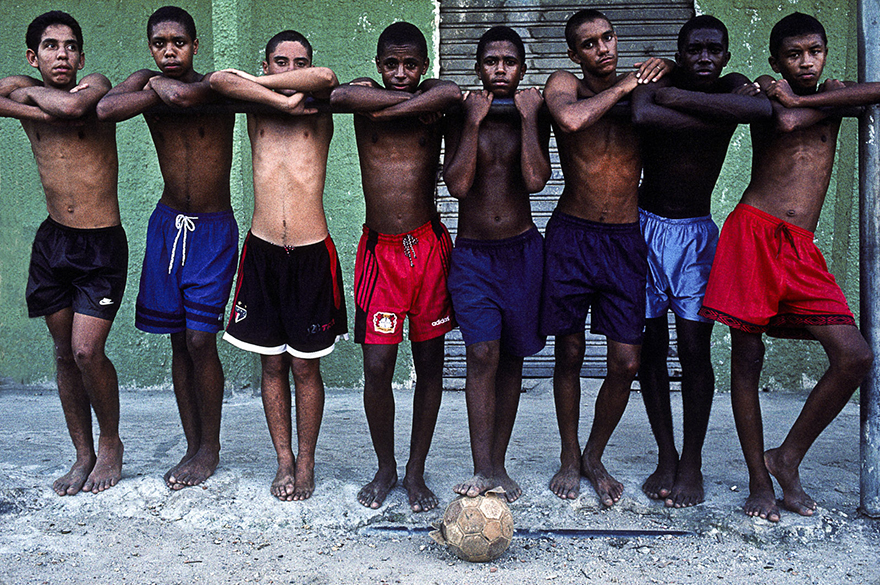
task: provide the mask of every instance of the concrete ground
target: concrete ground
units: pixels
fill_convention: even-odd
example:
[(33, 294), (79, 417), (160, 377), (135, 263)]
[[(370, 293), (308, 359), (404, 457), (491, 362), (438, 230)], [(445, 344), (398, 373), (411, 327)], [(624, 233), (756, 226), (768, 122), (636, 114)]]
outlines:
[[(606, 468), (627, 486), (620, 503), (604, 509), (585, 480), (579, 500), (561, 501), (546, 488), (558, 465), (559, 442), (550, 383), (542, 380), (523, 395), (510, 449), (508, 471), (524, 488), (524, 496), (511, 507), (518, 533), (508, 551), (494, 563), (469, 565), (429, 540), (425, 530), (453, 498), (452, 485), (470, 475), (471, 465), (464, 393), (446, 391), (428, 464), (427, 482), (442, 500), (438, 509), (422, 514), (410, 513), (404, 491), (397, 487), (379, 510), (364, 509), (355, 499), (360, 486), (372, 477), (375, 463), (359, 391), (350, 389), (329, 390), (317, 454), (315, 495), (306, 502), (277, 502), (267, 490), (277, 468), (259, 398), (243, 392), (231, 394), (224, 403), (221, 463), (217, 473), (202, 486), (171, 493), (161, 475), (182, 456), (184, 443), (172, 392), (122, 391), (121, 435), (125, 445), (124, 476), (117, 486), (103, 493), (58, 497), (51, 489), (52, 481), (70, 467), (74, 456), (56, 394), (0, 386), (0, 585), (31, 583), (516, 583), (880, 583), (880, 567), (877, 563), (880, 523), (859, 516), (859, 407), (852, 402), (821, 437), (801, 466), (805, 488), (820, 504), (813, 518), (784, 512), (778, 524), (744, 516), (740, 510), (747, 494), (747, 475), (732, 420), (729, 395), (717, 394), (704, 455), (706, 502), (693, 508), (675, 511), (645, 497), (639, 486), (654, 468), (657, 454), (639, 394), (635, 393), (605, 455)], [(804, 396), (775, 393), (762, 395), (768, 448), (779, 443), (799, 410)], [(397, 390), (397, 451), (401, 476), (407, 455), (412, 391)], [(585, 380), (580, 436), (588, 434), (597, 384)], [(647, 536), (636, 531), (675, 531), (689, 534)], [(680, 394), (675, 393), (674, 412), (680, 416)], [(565, 533), (560, 530), (619, 531)]]

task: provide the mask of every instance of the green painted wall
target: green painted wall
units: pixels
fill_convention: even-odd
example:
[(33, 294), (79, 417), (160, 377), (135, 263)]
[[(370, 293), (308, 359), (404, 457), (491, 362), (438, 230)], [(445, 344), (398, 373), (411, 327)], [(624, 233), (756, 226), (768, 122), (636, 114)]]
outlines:
[[(696, 0), (697, 14), (711, 14), (721, 19), (729, 29), (732, 58), (727, 70), (740, 72), (752, 79), (765, 74), (774, 75), (767, 61), (769, 34), (774, 24), (785, 15), (798, 11), (814, 15), (825, 27), (830, 46), (824, 77), (857, 81), (856, 0), (802, 2), (770, 0)], [(855, 119), (844, 120), (840, 133), (835, 170), (816, 234), (816, 240), (826, 257), (829, 267), (841, 286), (858, 321), (859, 297), (857, 140), (858, 126)], [(819, 343), (775, 339), (765, 337), (767, 349), (761, 386), (768, 389), (811, 390), (828, 365)], [(740, 127), (734, 138), (714, 196), (713, 214), (719, 225), (738, 202), (749, 181), (751, 164), (751, 142), (747, 127)], [(730, 335), (727, 327), (716, 326), (713, 353), (718, 389), (727, 391), (730, 384)]]
[[(379, 32), (394, 21), (407, 20), (422, 28), (431, 43), (435, 17), (435, 3), (431, 0), (347, 0), (343, 2), (215, 0), (183, 3), (195, 18), (201, 45), (194, 65), (199, 72), (234, 66), (257, 74), (266, 41), (278, 31), (291, 27), (305, 34), (313, 45), (316, 64), (332, 67), (342, 82), (361, 76), (376, 74), (373, 58)], [(45, 204), (29, 144), (17, 120), (0, 119), (0, 238), (0, 381), (36, 386), (53, 384), (54, 372), (51, 341), (42, 319), (28, 320), (24, 300), (30, 245), (37, 228), (46, 216)], [(170, 388), (170, 343), (162, 336), (144, 334), (133, 328), (134, 310), (147, 221), (161, 193), (162, 185), (154, 148), (142, 116), (117, 125), (120, 166), (119, 196), (130, 249), (129, 282), (124, 303), (110, 336), (107, 352), (116, 366), (122, 386)], [(70, 12), (82, 24), (87, 65), (82, 73), (103, 72), (115, 85), (136, 69), (154, 66), (146, 44), (146, 20), (152, 12), (167, 2), (132, 0), (97, 3), (79, 0), (22, 2), (5, 0), (0, 8), (5, 23), (0, 28), (0, 75), (31, 74), (25, 58), (24, 33), (29, 22), (42, 12), (58, 8)], [(351, 115), (336, 116), (336, 130), (331, 148), (325, 203), (330, 229), (338, 247), (344, 272), (349, 314), (353, 319), (352, 285), (355, 254), (364, 214)], [(239, 116), (232, 177), (233, 205), (243, 236), (250, 222), (252, 207), (250, 153), (243, 116)], [(332, 386), (360, 386), (363, 375), (361, 352), (352, 341), (338, 343), (336, 352), (322, 360), (325, 382)], [(257, 388), (260, 363), (253, 356), (219, 341), (228, 389)], [(410, 354), (404, 349), (398, 361), (397, 381), (406, 382), (411, 378)]]
[[(279, 30), (292, 27), (307, 35), (315, 49), (315, 64), (332, 67), (341, 81), (376, 73), (372, 61), (379, 32), (392, 21), (409, 20), (422, 28), (431, 43), (436, 24), (434, 0), (348, 0), (344, 2), (217, 0), (186, 3), (185, 7), (195, 16), (201, 44), (195, 67), (200, 71), (232, 66), (257, 73), (266, 39)], [(0, 258), (0, 380), (30, 385), (51, 384), (54, 372), (50, 339), (42, 320), (28, 320), (23, 298), (30, 246), (35, 230), (47, 213), (27, 139), (16, 120), (0, 119)], [(136, 331), (133, 326), (134, 305), (147, 220), (163, 187), (153, 147), (142, 118), (118, 124), (122, 218), (130, 240), (130, 285), (107, 347), (125, 386), (170, 387), (170, 353), (167, 340)], [(146, 18), (164, 2), (127, 1), (93, 3), (79, 0), (26, 2), (3, 0), (4, 27), (0, 27), (0, 75), (30, 73), (24, 57), (24, 32), (32, 17), (56, 7), (71, 12), (84, 25), (86, 72), (101, 71), (116, 85), (135, 69), (153, 66), (144, 38)], [(770, 72), (766, 47), (770, 29), (780, 17), (797, 9), (816, 15), (827, 27), (830, 51), (827, 75), (844, 79), (856, 79), (855, 1), (784, 2), (768, 0), (697, 0), (697, 11), (718, 16), (730, 27), (733, 57), (729, 68), (753, 77)], [(858, 255), (856, 153), (856, 124), (849, 120), (842, 129), (836, 171), (816, 237), (854, 310), (858, 310)], [(338, 115), (331, 151), (325, 201), (329, 223), (344, 266), (350, 311), (354, 259), (363, 213), (359, 173), (350, 115)], [(825, 368), (824, 354), (816, 343), (769, 340), (764, 383), (769, 388), (810, 389)], [(738, 130), (715, 195), (715, 217), (720, 223), (735, 205), (748, 182), (751, 152), (747, 130)], [(249, 224), (252, 204), (249, 148), (242, 118), (238, 125), (232, 181), (233, 204), (243, 234)], [(332, 386), (361, 386), (361, 353), (352, 341), (340, 343), (332, 355), (322, 360), (325, 381)], [(255, 387), (260, 366), (254, 357), (220, 342), (229, 389)], [(714, 351), (719, 390), (729, 388), (729, 336), (725, 328), (717, 327)], [(409, 355), (405, 348), (398, 361), (397, 380), (404, 384), (411, 379)]]

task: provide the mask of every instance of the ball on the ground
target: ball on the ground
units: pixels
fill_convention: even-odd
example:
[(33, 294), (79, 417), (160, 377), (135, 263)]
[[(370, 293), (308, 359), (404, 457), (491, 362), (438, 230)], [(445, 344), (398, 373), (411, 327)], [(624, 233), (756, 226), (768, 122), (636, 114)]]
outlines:
[(459, 497), (451, 502), (446, 509), (439, 530), (431, 533), (432, 538), (439, 543), (447, 545), (449, 549), (461, 559), (471, 562), (487, 562), (498, 558), (508, 547), (512, 539), (514, 527), (511, 512), (504, 498), (491, 491), (486, 494), (475, 497)]

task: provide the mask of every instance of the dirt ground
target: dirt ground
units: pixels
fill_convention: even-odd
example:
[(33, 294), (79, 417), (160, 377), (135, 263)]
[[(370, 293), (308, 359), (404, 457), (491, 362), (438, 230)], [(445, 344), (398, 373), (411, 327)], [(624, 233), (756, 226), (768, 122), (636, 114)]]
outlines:
[[(151, 584), (232, 583), (297, 584), (364, 583), (470, 584), (475, 583), (649, 583), (880, 584), (880, 522), (859, 516), (859, 406), (851, 403), (811, 450), (801, 470), (806, 490), (820, 503), (815, 516), (807, 518), (784, 512), (778, 524), (745, 517), (740, 510), (746, 496), (747, 475), (733, 425), (728, 394), (717, 394), (704, 456), (707, 502), (689, 510), (671, 510), (647, 498), (638, 487), (656, 463), (656, 449), (638, 393), (634, 393), (621, 425), (612, 438), (604, 460), (610, 472), (627, 485), (622, 500), (610, 509), (602, 508), (586, 480), (576, 501), (561, 501), (546, 488), (558, 464), (559, 441), (550, 386), (543, 380), (524, 394), (509, 454), (509, 471), (526, 491), (511, 507), (518, 532), (506, 554), (493, 563), (470, 565), (429, 540), (426, 530), (454, 496), (450, 486), (471, 474), (464, 393), (446, 391), (428, 467), (427, 482), (442, 500), (439, 509), (421, 514), (410, 513), (403, 489), (397, 488), (379, 510), (365, 509), (354, 499), (361, 485), (372, 477), (375, 463), (359, 392), (349, 389), (328, 390), (324, 422), (318, 446), (315, 495), (306, 502), (277, 502), (267, 490), (277, 468), (259, 400), (246, 391), (230, 394), (224, 404), (221, 464), (216, 474), (202, 486), (171, 493), (161, 476), (182, 455), (184, 445), (172, 392), (123, 391), (121, 435), (126, 446), (124, 476), (117, 486), (103, 493), (57, 497), (50, 483), (72, 464), (73, 454), (56, 393), (0, 387), (0, 584), (124, 583)], [(801, 406), (802, 396), (776, 393), (762, 395), (768, 447), (777, 445)], [(397, 451), (401, 475), (407, 452), (412, 392), (397, 390)], [(588, 433), (597, 386), (585, 380), (580, 436)], [(680, 395), (674, 395), (674, 409), (680, 414)]]

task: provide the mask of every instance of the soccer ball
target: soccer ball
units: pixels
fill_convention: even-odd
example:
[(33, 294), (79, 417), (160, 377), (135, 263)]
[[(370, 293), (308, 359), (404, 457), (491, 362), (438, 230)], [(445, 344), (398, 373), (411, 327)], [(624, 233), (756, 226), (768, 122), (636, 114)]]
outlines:
[(433, 532), (429, 535), (438, 543), (447, 545), (449, 549), (461, 559), (471, 562), (488, 562), (501, 556), (511, 542), (514, 528), (512, 515), (502, 495), (491, 492), (475, 497), (460, 497), (452, 501), (446, 509), (439, 530)]

